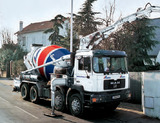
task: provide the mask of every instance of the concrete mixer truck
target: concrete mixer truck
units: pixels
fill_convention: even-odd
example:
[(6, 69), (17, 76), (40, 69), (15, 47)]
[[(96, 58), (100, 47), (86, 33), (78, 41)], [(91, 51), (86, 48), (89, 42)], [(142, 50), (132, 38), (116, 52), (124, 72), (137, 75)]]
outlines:
[(15, 85), (19, 83), (16, 87), (20, 90), (22, 98), (26, 100), (30, 100), (32, 102), (37, 103), (40, 98), (51, 98), (53, 110), (55, 109), (59, 111), (62, 111), (68, 108), (73, 115), (78, 116), (82, 114), (84, 107), (88, 106), (92, 107), (97, 106), (104, 106), (108, 110), (114, 110), (119, 104), (123, 100), (129, 97), (129, 85), (127, 65), (126, 56), (127, 56), (125, 52), (121, 51), (92, 50), (88, 49), (78, 50), (75, 54), (70, 52), (66, 49), (59, 46), (53, 45), (44, 47), (40, 47), (36, 45), (34, 45), (31, 52), (26, 55), (24, 59), (24, 62), (28, 70), (21, 72), (20, 80), (15, 80)]
[(86, 107), (92, 108), (93, 107), (103, 107), (106, 111), (115, 110), (119, 103), (124, 100), (130, 97), (129, 85), (129, 77), (127, 67), (126, 53), (122, 51), (108, 50), (92, 50), (93, 46), (98, 43), (109, 35), (126, 22), (130, 22), (145, 17), (150, 13), (154, 11), (159, 11), (160, 7), (151, 6), (126, 17), (118, 21), (114, 24), (102, 30), (93, 33), (84, 37), (80, 41), (80, 48), (75, 53), (71, 53), (66, 49), (62, 47), (54, 45), (43, 47), (39, 45), (33, 45), (31, 52), (27, 54), (24, 58), (24, 62), (28, 70), (21, 72), (19, 80), (15, 80), (14, 84), (16, 89), (20, 91), (22, 98), (26, 100), (30, 99), (30, 101), (36, 103), (41, 98), (47, 98), (51, 99), (52, 113), (53, 115), (55, 109), (59, 111), (63, 111), (69, 109), (72, 115), (78, 116), (81, 115)]

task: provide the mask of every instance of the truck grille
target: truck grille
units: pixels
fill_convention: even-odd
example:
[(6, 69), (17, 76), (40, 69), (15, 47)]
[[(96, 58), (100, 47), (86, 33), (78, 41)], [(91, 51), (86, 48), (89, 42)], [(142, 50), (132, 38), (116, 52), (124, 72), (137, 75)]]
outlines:
[(116, 80), (104, 80), (104, 90), (108, 89), (112, 89), (123, 88), (125, 87), (125, 79), (120, 79)]

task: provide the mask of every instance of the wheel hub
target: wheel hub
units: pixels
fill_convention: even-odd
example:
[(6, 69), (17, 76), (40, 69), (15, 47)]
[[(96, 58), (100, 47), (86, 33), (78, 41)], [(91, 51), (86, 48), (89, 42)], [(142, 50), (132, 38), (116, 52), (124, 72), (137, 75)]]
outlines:
[(33, 89), (31, 92), (31, 97), (33, 101), (36, 97), (36, 91)]
[(56, 96), (55, 99), (55, 105), (61, 105), (62, 104), (62, 100), (61, 96)]
[(25, 96), (26, 94), (26, 88), (24, 87), (22, 87), (22, 96)]
[(78, 100), (76, 99), (75, 98), (72, 102), (72, 108), (74, 112), (78, 112), (80, 109), (80, 104)]

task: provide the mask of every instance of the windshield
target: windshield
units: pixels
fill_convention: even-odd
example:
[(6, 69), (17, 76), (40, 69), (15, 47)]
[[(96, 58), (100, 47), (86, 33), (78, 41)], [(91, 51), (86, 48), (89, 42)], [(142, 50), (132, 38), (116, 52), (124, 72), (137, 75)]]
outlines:
[(93, 69), (95, 72), (102, 73), (121, 73), (119, 72), (123, 73), (127, 72), (127, 66), (126, 57), (93, 57)]

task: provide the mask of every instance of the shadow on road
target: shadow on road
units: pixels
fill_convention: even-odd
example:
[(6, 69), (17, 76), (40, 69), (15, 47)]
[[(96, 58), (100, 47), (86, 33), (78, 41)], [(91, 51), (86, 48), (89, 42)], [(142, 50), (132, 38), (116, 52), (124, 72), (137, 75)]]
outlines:
[[(98, 123), (107, 122), (105, 121), (110, 122), (127, 122), (133, 119), (137, 118), (141, 118), (143, 115), (141, 109), (139, 108), (141, 106), (140, 105), (136, 105), (127, 103), (122, 103), (115, 111), (109, 112), (108, 112), (102, 108), (91, 109), (85, 108), (83, 116), (82, 116), (78, 118), (82, 119), (86, 121), (93, 122), (100, 122)], [(63, 112), (57, 112), (57, 111), (55, 112), (61, 115), (60, 117), (53, 117), (53, 118), (66, 120), (70, 120), (67, 115), (71, 116), (70, 112), (67, 109), (66, 111), (62, 113)], [(37, 104), (43, 106), (47, 108), (51, 111), (51, 101), (47, 100), (39, 100), (41, 101)], [(48, 117), (51, 117), (52, 117), (49, 113)], [(138, 108), (137, 106), (138, 106), (139, 106)]]
[(43, 106), (47, 108), (51, 108), (51, 101), (50, 100), (40, 99), (38, 103), (37, 104), (41, 106)]
[[(97, 118), (107, 117), (105, 116), (108, 115), (106, 116), (110, 115), (113, 115), (114, 113), (114, 111), (109, 113), (102, 109), (103, 108), (97, 109), (99, 108), (93, 109), (91, 109), (85, 108), (84, 113), (83, 117), (82, 115), (81, 118), (86, 119), (87, 118), (88, 119), (92, 119), (96, 117)], [(51, 111), (51, 102), (52, 101), (48, 100), (41, 99), (38, 103), (38, 105), (43, 106), (47, 108), (50, 108)], [(66, 111), (62, 113), (66, 113), (70, 115), (69, 111), (66, 110)]]
[(112, 112), (108, 112), (102, 108), (91, 109), (85, 108), (83, 116), (79, 117), (75, 117), (71, 115), (69, 111), (67, 110), (64, 112), (60, 112), (56, 111), (54, 112), (58, 115), (54, 116), (52, 116), (51, 113), (51, 101), (49, 100), (40, 100), (40, 101), (37, 105), (47, 108), (49, 110), (45, 110), (44, 115), (45, 116), (49, 118), (59, 119), (63, 121), (73, 123), (79, 122), (83, 122), (104, 123), (133, 123), (137, 122), (142, 123), (142, 122), (149, 123), (159, 123), (160, 121), (160, 120), (152, 118), (150, 118), (146, 116), (144, 116), (141, 107), (142, 106), (138, 104), (134, 104), (122, 102), (116, 110)]

